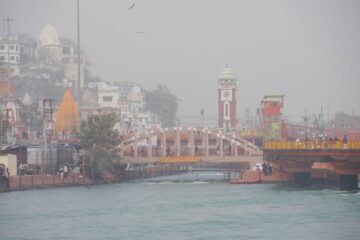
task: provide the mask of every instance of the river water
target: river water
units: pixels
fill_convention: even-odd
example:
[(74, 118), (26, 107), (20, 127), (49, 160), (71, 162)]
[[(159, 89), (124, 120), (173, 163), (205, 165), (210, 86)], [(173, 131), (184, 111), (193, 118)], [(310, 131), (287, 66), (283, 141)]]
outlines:
[(328, 239), (360, 239), (360, 192), (347, 192), (325, 189), (309, 189), (295, 188), (278, 184), (244, 185), (233, 185), (222, 182), (222, 173), (204, 173), (186, 174), (181, 176), (165, 177), (138, 182), (80, 187), (49, 189), (13, 192), (0, 194), (0, 239), (55, 239), (124, 239), (128, 240), (163, 239), (205, 239)]

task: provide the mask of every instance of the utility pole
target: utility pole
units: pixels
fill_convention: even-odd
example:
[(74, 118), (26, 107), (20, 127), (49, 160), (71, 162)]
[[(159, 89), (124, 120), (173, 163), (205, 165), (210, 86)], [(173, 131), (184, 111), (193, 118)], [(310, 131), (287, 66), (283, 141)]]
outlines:
[(304, 122), (305, 130), (305, 137), (307, 140), (309, 136), (308, 135), (308, 130), (309, 126), (308, 126), (310, 118), (311, 117), (307, 115), (307, 110), (305, 107), (305, 114), (306, 115), (302, 116)]
[(3, 118), (2, 109), (0, 105), (0, 154), (2, 150), (3, 136), (3, 132), (4, 134), (3, 129)]
[(7, 67), (8, 65), (7, 74), (7, 94), (9, 98), (10, 92), (9, 94), (10, 88), (10, 54), (10, 33), (11, 31), (10, 26), (10, 22), (14, 20), (8, 17), (6, 18), (4, 18), (3, 21), (6, 22), (6, 26), (7, 44)]
[[(53, 99), (43, 99), (43, 106), (44, 124), (43, 132), (44, 144), (44, 153), (45, 163), (47, 162), (48, 154), (47, 155), (48, 142), (47, 137), (48, 139), (48, 135), (50, 135), (50, 141), (53, 134), (53, 104), (55, 100)], [(41, 166), (41, 174), (43, 174), (44, 170), (44, 162), (42, 159)], [(54, 173), (54, 166), (52, 160), (52, 151), (51, 153), (51, 159), (52, 169)], [(47, 133), (50, 132), (49, 134)]]
[(78, 99), (78, 129), (80, 129), (81, 117), (81, 89), (80, 78), (81, 80), (80, 73), (80, 66), (81, 62), (80, 55), (80, 7), (79, 0), (77, 0), (77, 56), (78, 59), (77, 64), (77, 73), (78, 71), (77, 77), (77, 81)]

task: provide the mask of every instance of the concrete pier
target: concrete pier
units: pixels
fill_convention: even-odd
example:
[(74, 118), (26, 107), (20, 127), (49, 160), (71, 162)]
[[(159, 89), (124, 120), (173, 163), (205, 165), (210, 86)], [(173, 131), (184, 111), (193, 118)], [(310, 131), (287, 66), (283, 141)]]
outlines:
[(354, 190), (358, 190), (358, 175), (340, 175), (339, 178), (339, 189), (342, 190), (350, 191)]

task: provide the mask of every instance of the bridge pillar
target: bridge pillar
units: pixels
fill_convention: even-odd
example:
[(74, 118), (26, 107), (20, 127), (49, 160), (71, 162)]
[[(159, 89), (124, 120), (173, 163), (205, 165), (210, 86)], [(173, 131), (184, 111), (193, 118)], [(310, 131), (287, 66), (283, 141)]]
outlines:
[(203, 129), (202, 132), (202, 148), (201, 155), (205, 155), (205, 129)]
[(176, 156), (180, 156), (181, 147), (180, 144), (181, 146), (180, 137), (180, 129), (181, 128), (177, 127), (175, 129), (175, 140), (176, 152)]
[(134, 145), (133, 147), (134, 149), (134, 158), (137, 158), (138, 154), (138, 151), (137, 142), (135, 138), (133, 146)]
[(205, 132), (205, 156), (208, 157), (209, 155), (209, 133), (207, 129)]
[(162, 156), (165, 157), (166, 157), (166, 149), (167, 151), (166, 147), (167, 149), (166, 142), (166, 132), (164, 129), (162, 132), (161, 146), (162, 152)]
[(192, 156), (194, 156), (194, 133), (193, 129), (189, 128), (189, 130), (188, 141), (190, 150), (189, 154)]
[(224, 136), (220, 135), (220, 157), (223, 157), (223, 137)]
[(233, 149), (234, 147), (234, 154), (236, 158), (238, 155), (238, 143), (236, 142), (235, 141), (234, 145)]
[(123, 158), (124, 156), (124, 146), (122, 143), (120, 146), (120, 157)]
[(152, 157), (152, 147), (151, 138), (151, 134), (148, 139), (148, 149), (147, 153), (148, 157)]
[(344, 190), (349, 191), (354, 190), (358, 190), (358, 175), (340, 175), (339, 178), (339, 186), (340, 190)]
[(310, 172), (297, 172), (299, 173), (294, 173), (294, 182), (297, 186), (304, 187), (309, 186), (310, 184), (310, 179), (311, 175)]

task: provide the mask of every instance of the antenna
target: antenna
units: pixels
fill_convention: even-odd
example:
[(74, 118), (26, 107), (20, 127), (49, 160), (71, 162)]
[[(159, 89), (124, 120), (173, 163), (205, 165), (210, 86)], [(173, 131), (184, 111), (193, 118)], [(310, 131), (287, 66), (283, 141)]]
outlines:
[(308, 126), (310, 118), (309, 114), (308, 116), (307, 113), (307, 108), (305, 108), (305, 114), (306, 115), (302, 116), (302, 118), (304, 122), (305, 130), (305, 136), (306, 138), (310, 137), (308, 135), (308, 127), (310, 126)]
[[(351, 140), (355, 140), (355, 112), (354, 114), (355, 108), (354, 110), (355, 105), (354, 107), (355, 104), (353, 102), (353, 106), (352, 115), (351, 122), (352, 134), (351, 134), (353, 139)], [(349, 137), (351, 137), (350, 135)]]

